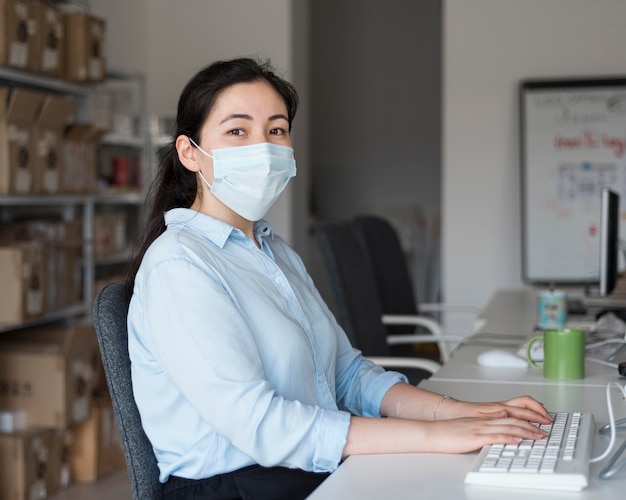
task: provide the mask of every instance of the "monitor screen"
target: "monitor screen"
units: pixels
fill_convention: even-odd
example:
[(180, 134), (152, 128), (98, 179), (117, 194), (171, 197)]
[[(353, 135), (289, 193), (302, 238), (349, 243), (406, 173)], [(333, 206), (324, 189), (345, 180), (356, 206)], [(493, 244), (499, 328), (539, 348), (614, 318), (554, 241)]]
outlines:
[(603, 297), (611, 294), (616, 284), (618, 272), (619, 230), (619, 216), (620, 206), (619, 194), (605, 187), (602, 191), (601, 206), (600, 237), (600, 260), (599, 295)]

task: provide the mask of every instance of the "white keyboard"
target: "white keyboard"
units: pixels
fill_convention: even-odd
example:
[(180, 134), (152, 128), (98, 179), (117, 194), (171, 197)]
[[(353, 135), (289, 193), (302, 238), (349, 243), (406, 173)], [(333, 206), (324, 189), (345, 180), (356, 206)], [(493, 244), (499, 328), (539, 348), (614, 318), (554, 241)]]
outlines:
[(483, 447), (476, 459), (472, 468), (465, 477), (465, 483), (475, 485), (556, 490), (579, 491), (588, 485), (591, 450), (595, 428), (593, 414), (586, 412), (559, 412), (552, 414), (554, 420), (552, 424), (539, 426), (549, 433), (548, 437), (537, 441), (525, 440), (515, 445), (491, 445)]

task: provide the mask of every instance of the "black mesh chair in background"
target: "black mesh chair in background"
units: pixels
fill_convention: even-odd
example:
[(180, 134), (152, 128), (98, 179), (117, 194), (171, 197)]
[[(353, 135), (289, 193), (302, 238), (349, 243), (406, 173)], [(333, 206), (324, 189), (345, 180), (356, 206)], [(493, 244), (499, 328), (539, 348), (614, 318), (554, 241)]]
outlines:
[(93, 318), (106, 378), (111, 396), (114, 413), (119, 430), (126, 461), (128, 475), (134, 500), (157, 500), (162, 498), (162, 485), (159, 480), (159, 471), (152, 446), (143, 429), (137, 407), (133, 395), (128, 348), (127, 319), (128, 305), (123, 282), (115, 282), (104, 287), (94, 301)]
[(407, 339), (402, 336), (426, 330), (437, 337), (437, 344), (440, 360), (445, 363), (449, 358), (452, 346), (463, 340), (463, 335), (444, 335), (444, 329), (434, 314), (448, 312), (476, 315), (479, 311), (478, 307), (468, 305), (436, 303), (420, 303), (415, 292), (405, 254), (395, 228), (384, 218), (373, 215), (364, 215), (353, 218), (352, 225), (359, 243), (373, 271), (375, 285), (383, 313), (383, 320), (389, 334), (388, 342), (392, 345), (406, 345)]
[[(436, 372), (440, 365), (433, 360), (415, 357), (406, 357), (392, 356), (387, 339), (387, 331), (382, 321), (382, 310), (376, 290), (372, 271), (359, 245), (350, 223), (334, 223), (324, 222), (315, 227), (316, 237), (328, 274), (329, 282), (335, 301), (337, 320), (346, 332), (354, 347), (362, 351), (363, 355), (384, 367), (398, 369), (406, 374), (412, 384)], [(432, 342), (432, 335), (425, 339)]]

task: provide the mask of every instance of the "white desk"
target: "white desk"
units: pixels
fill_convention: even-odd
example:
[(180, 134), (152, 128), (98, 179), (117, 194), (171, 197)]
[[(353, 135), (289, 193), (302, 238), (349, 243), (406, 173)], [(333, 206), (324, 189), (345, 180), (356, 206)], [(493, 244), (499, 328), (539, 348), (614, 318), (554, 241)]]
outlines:
[[(591, 465), (589, 487), (581, 492), (572, 493), (478, 487), (465, 485), (464, 480), (476, 457), (476, 453), (458, 454), (415, 453), (408, 454), (351, 456), (308, 499), (313, 500), (357, 499), (362, 500), (446, 499), (502, 500), (557, 498), (568, 499), (623, 499), (626, 491), (626, 468), (611, 479), (601, 481), (597, 475), (609, 458)], [(586, 378), (580, 381), (553, 381), (545, 379), (541, 371), (532, 369), (489, 369), (477, 366), (475, 359), (478, 353), (490, 347), (475, 345), (467, 345), (459, 350), (437, 374), (419, 385), (424, 388), (461, 399), (473, 401), (496, 401), (527, 394), (543, 402), (551, 410), (573, 411), (578, 410), (594, 412), (597, 428), (609, 421), (605, 398), (608, 380), (620, 380), (615, 369), (589, 363), (586, 364)], [(506, 291), (496, 294), (481, 316), (484, 322), (477, 338), (510, 339), (512, 347), (531, 334), (536, 318), (536, 300), (534, 294), (523, 291)], [(611, 389), (611, 398), (616, 419), (626, 417), (626, 405), (617, 389)], [(606, 448), (608, 437), (595, 434), (593, 456), (600, 455)], [(626, 438), (626, 432), (619, 432), (616, 447)]]
[[(482, 324), (474, 336), (468, 337), (467, 343), (454, 353), (451, 361), (445, 364), (430, 380), (469, 381), (498, 381), (505, 384), (523, 384), (590, 385), (605, 387), (608, 379), (616, 374), (616, 369), (589, 361), (585, 362), (585, 378), (581, 380), (561, 381), (545, 379), (542, 371), (529, 366), (525, 368), (489, 368), (477, 365), (476, 358), (481, 352), (495, 348), (516, 352), (520, 346), (534, 334), (537, 317), (537, 295), (531, 290), (504, 290), (495, 294), (479, 317)], [(595, 356), (591, 353), (588, 357)]]
[[(474, 345), (470, 344), (457, 351), (448, 363), (444, 364), (430, 380), (451, 381), (476, 381), (499, 382), (505, 384), (538, 384), (542, 385), (549, 384), (558, 386), (569, 385), (590, 385), (600, 387), (605, 387), (608, 379), (618, 374), (616, 369), (588, 361), (585, 364), (585, 378), (580, 380), (569, 380), (565, 381), (548, 379), (544, 378), (542, 370), (533, 368), (529, 366), (522, 368), (498, 368), (486, 367), (478, 365), (476, 359), (480, 353), (491, 348), (484, 345)], [(516, 352), (518, 348), (502, 347), (497, 348)]]
[[(352, 456), (348, 459), (310, 496), (309, 500), (351, 499), (368, 500), (392, 499), (397, 500), (431, 499), (512, 500), (553, 498), (568, 499), (623, 500), (626, 489), (626, 471), (622, 470), (617, 476), (608, 480), (600, 480), (597, 475), (608, 459), (591, 465), (589, 487), (581, 492), (549, 492), (541, 490), (516, 490), (505, 488), (489, 488), (465, 485), (464, 480), (476, 457), (476, 453), (454, 455), (430, 453)], [(607, 413), (604, 388), (589, 386), (561, 386), (536, 384), (524, 386), (485, 382), (426, 381), (419, 385), (427, 389), (467, 400), (503, 400), (522, 394), (528, 394), (542, 401), (551, 401), (550, 409), (568, 411), (587, 408), (593, 410), (597, 429), (607, 421)], [(626, 417), (626, 408), (620, 394), (616, 390), (611, 393), (616, 418)], [(605, 450), (608, 437), (595, 434), (593, 456), (599, 455)], [(626, 433), (620, 433), (618, 444), (626, 437)]]

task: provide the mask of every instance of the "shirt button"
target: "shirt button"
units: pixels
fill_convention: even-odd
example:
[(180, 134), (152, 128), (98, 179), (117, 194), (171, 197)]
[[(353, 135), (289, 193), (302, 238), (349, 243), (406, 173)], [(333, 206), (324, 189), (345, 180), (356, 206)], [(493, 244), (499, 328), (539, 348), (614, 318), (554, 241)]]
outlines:
[(275, 279), (275, 281), (277, 284), (281, 284), (282, 282), (282, 278), (279, 277)]

